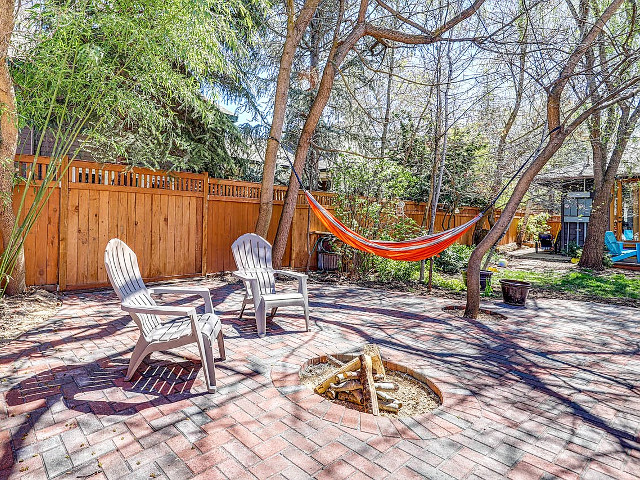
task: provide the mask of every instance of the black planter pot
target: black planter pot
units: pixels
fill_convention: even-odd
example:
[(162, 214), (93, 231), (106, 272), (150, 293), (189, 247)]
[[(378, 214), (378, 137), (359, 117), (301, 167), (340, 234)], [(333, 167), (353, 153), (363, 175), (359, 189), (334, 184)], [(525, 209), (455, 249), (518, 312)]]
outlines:
[[(487, 285), (491, 286), (491, 277), (494, 272), (486, 270), (480, 270), (480, 290), (483, 291), (486, 289)], [(462, 275), (464, 284), (467, 285), (467, 279), (466, 270), (461, 270)]]
[(339, 261), (339, 255), (332, 253), (328, 253), (318, 252), (318, 270), (325, 271), (334, 271), (338, 269)]
[(528, 294), (531, 287), (531, 283), (523, 281), (508, 279), (502, 279), (500, 281), (504, 302), (511, 305), (521, 306), (525, 305)]

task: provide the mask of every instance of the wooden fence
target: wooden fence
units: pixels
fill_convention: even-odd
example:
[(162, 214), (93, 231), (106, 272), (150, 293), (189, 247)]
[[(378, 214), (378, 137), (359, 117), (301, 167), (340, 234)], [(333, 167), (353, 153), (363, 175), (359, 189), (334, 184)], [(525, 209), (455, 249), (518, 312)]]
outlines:
[[(57, 286), (61, 290), (93, 288), (108, 284), (102, 255), (108, 240), (115, 237), (122, 239), (136, 252), (143, 277), (149, 280), (189, 277), (235, 269), (230, 246), (240, 234), (253, 231), (259, 208), (260, 184), (214, 179), (204, 174), (168, 173), (139, 168), (130, 169), (121, 165), (74, 161), (66, 172), (52, 187), (51, 196), (25, 243), (27, 285)], [(309, 252), (323, 226), (310, 210), (304, 196), (300, 193), (283, 264), (291, 268), (305, 269), (309, 260)], [(436, 226), (441, 227), (444, 218), (447, 229), (462, 224), (477, 214), (477, 208), (461, 208), (458, 214), (445, 217), (444, 212), (438, 212)], [(267, 238), (273, 242), (286, 191), (285, 187), (275, 187), (273, 217)], [(403, 213), (421, 223), (425, 205), (406, 201)], [(313, 192), (319, 202), (331, 209), (334, 201), (333, 193)], [(16, 161), (22, 172), (26, 171), (34, 160), (32, 156), (17, 156)], [(49, 162), (49, 158), (41, 157), (37, 161), (36, 178), (42, 178)], [(513, 221), (502, 243), (509, 243), (515, 240), (517, 221)], [(14, 191), (14, 207), (19, 204), (25, 186), (17, 186)], [(33, 201), (34, 189), (30, 187), (26, 194), (27, 206)], [(468, 232), (460, 242), (470, 244), (472, 232)], [(315, 269), (316, 259), (314, 254), (309, 266)]]

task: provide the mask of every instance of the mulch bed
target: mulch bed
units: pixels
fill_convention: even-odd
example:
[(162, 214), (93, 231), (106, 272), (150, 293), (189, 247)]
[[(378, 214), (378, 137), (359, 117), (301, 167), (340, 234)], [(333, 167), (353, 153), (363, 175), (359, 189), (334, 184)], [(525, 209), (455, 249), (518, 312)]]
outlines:
[(10, 297), (6, 296), (0, 298), (0, 343), (7, 342), (15, 339), (26, 332), (41, 327), (44, 322), (55, 313), (62, 304), (56, 294), (37, 288), (29, 288), (26, 293)]

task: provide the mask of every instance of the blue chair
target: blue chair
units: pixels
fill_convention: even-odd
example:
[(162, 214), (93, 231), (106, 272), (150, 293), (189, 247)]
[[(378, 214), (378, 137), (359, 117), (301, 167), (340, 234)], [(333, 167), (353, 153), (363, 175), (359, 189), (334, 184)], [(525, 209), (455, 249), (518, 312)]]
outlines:
[(623, 249), (623, 243), (618, 241), (617, 240), (614, 233), (611, 231), (607, 231), (605, 234), (605, 245), (609, 251), (612, 257), (612, 262), (617, 262), (630, 257), (636, 256), (637, 260), (640, 259), (640, 256), (638, 250), (640, 250), (640, 243), (636, 244), (636, 249)]
[(634, 239), (633, 230), (624, 230), (623, 233), (624, 240), (629, 241), (635, 240)]

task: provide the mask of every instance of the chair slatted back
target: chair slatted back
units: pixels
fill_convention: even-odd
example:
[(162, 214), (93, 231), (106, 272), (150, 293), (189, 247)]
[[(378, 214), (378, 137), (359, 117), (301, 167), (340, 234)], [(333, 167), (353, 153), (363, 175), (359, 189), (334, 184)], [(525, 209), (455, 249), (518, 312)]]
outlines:
[(621, 244), (617, 240), (614, 233), (611, 231), (606, 231), (605, 234), (605, 244), (608, 249), (612, 255), (619, 255), (622, 253), (622, 249)]
[(275, 281), (274, 270), (272, 264), (272, 246), (263, 238), (258, 235), (251, 233), (240, 236), (232, 245), (232, 251), (236, 265), (238, 270), (247, 274), (257, 279), (261, 290), (261, 294), (266, 294), (275, 293)]
[[(156, 304), (144, 285), (138, 265), (136, 254), (120, 239), (114, 238), (108, 242), (104, 257), (107, 274), (110, 282), (121, 302), (136, 305), (148, 306)], [(143, 314), (131, 314), (145, 337), (162, 322), (157, 315)]]

